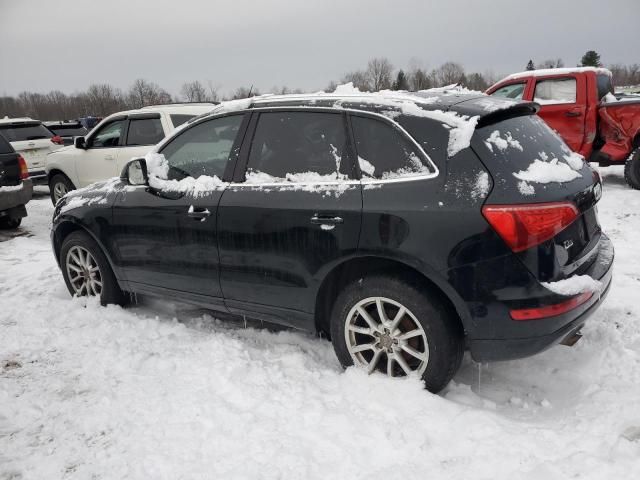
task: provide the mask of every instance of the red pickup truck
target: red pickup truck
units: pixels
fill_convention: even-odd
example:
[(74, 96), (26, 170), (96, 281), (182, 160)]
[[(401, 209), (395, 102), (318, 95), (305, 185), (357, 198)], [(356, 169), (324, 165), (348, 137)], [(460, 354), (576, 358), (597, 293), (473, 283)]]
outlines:
[(597, 162), (602, 166), (625, 163), (625, 179), (632, 188), (640, 190), (640, 97), (615, 97), (611, 72), (602, 68), (583, 67), (535, 70), (512, 74), (489, 88), (486, 94), (517, 100), (535, 101), (540, 104), (539, 116), (555, 130), (575, 152), (581, 153), (589, 162)]

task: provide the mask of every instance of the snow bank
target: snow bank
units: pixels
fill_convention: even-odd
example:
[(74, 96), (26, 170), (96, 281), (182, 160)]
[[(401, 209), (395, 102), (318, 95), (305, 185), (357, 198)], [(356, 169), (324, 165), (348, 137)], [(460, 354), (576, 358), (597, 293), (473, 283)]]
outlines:
[(553, 292), (560, 295), (571, 296), (577, 295), (581, 293), (592, 292), (601, 292), (602, 288), (602, 283), (587, 275), (576, 275), (566, 279), (554, 282), (542, 282), (543, 286)]
[(582, 176), (582, 175), (571, 168), (568, 164), (559, 162), (557, 158), (547, 162), (536, 159), (528, 166), (527, 170), (518, 172), (512, 174), (518, 179), (526, 182), (545, 183), (557, 182), (562, 183), (571, 181)]

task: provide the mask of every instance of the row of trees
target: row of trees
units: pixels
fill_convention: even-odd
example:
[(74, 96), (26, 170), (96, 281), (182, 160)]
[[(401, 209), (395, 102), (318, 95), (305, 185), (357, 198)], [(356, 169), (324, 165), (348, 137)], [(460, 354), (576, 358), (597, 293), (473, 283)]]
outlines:
[[(0, 116), (19, 117), (25, 116), (46, 120), (70, 119), (88, 115), (105, 116), (118, 111), (140, 108), (144, 106), (184, 101), (189, 102), (217, 102), (222, 100), (242, 98), (261, 94), (252, 87), (239, 87), (231, 94), (224, 97), (220, 95), (218, 86), (211, 81), (204, 83), (197, 80), (183, 83), (179, 95), (174, 96), (154, 82), (138, 78), (126, 91), (107, 84), (92, 84), (86, 91), (70, 94), (55, 90), (48, 93), (23, 92), (16, 96), (0, 96)], [(415, 91), (454, 84), (459, 84), (472, 90), (484, 90), (500, 78), (490, 72), (466, 72), (461, 63), (447, 62), (430, 71), (413, 60), (407, 69), (396, 69), (388, 58), (379, 57), (370, 59), (366, 68), (348, 72), (340, 79), (340, 83), (350, 82), (362, 91), (376, 91), (386, 89)], [(624, 65), (616, 64), (609, 67), (613, 73), (615, 85), (640, 85), (640, 64)], [(535, 63), (531, 59), (525, 68), (559, 68), (564, 66), (563, 60), (559, 58)], [(582, 57), (580, 65), (602, 66), (600, 56), (594, 51), (589, 51)], [(299, 89), (292, 90), (284, 86), (272, 88), (271, 93), (301, 93)], [(333, 91), (338, 84), (332, 81), (324, 90)]]

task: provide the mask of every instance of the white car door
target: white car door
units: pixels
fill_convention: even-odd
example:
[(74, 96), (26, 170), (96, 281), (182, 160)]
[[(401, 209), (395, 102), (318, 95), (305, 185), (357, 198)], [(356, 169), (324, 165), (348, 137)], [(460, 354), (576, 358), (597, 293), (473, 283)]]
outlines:
[(102, 125), (97, 131), (87, 138), (85, 149), (76, 159), (76, 171), (79, 184), (75, 186), (81, 188), (97, 181), (106, 179), (120, 175), (118, 159), (120, 152), (125, 140), (126, 130), (128, 120), (125, 118), (115, 119)]

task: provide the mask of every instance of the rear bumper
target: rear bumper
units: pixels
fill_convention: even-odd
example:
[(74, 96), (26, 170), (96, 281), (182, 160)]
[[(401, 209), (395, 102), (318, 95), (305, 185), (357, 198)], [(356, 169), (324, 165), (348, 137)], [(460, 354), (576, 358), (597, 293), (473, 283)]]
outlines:
[(20, 188), (6, 190), (4, 191), (0, 190), (0, 212), (12, 209), (26, 204), (32, 197), (33, 185), (31, 180), (24, 180)]
[(29, 171), (29, 178), (33, 183), (34, 184), (47, 184), (48, 182), (48, 177), (46, 171), (42, 170), (37, 170), (39, 171)]
[(510, 321), (521, 325), (527, 336), (514, 336), (499, 338), (483, 338), (469, 339), (468, 344), (472, 357), (475, 361), (483, 362), (516, 359), (531, 356), (541, 352), (559, 343), (579, 330), (587, 320), (601, 305), (609, 291), (611, 285), (613, 268), (613, 248), (609, 239), (603, 234), (600, 242), (598, 256), (585, 274), (600, 281), (603, 285), (603, 289), (600, 295), (596, 294), (588, 301), (567, 313), (543, 319), (523, 321)]

